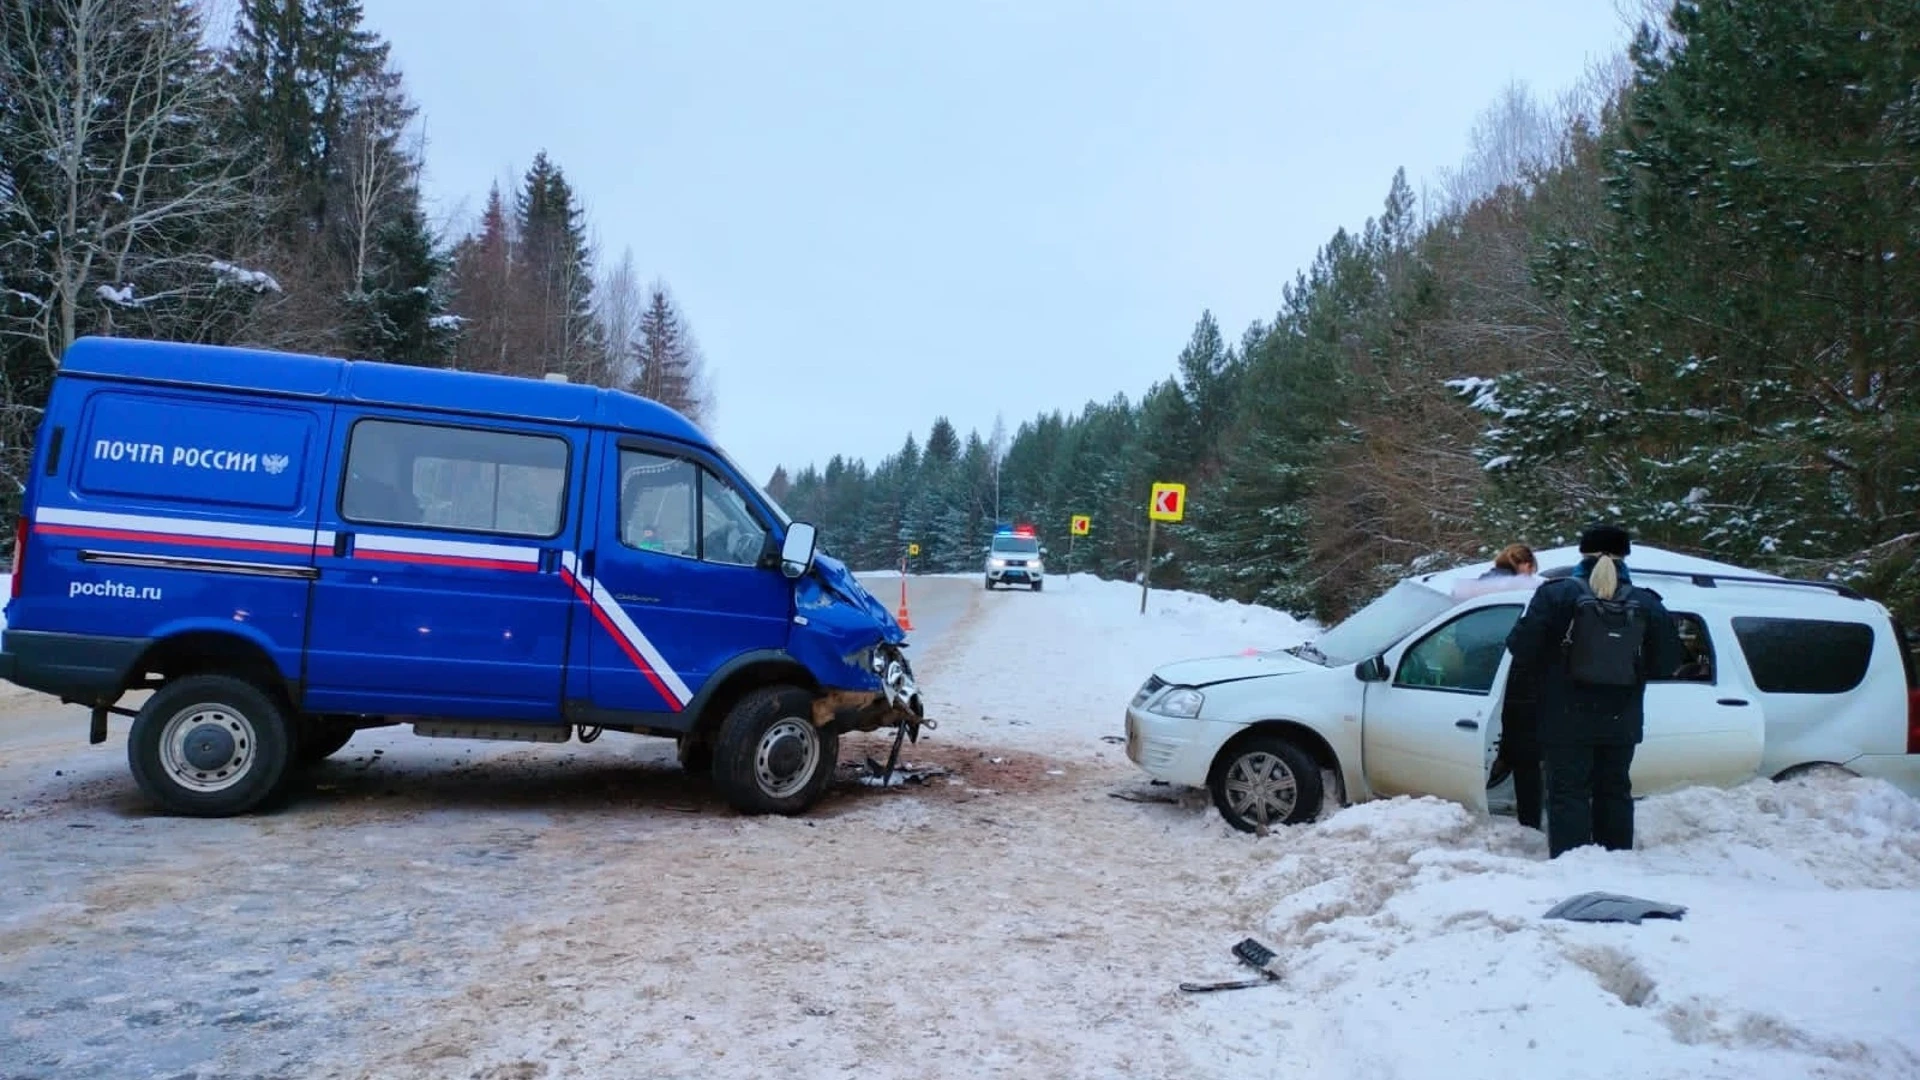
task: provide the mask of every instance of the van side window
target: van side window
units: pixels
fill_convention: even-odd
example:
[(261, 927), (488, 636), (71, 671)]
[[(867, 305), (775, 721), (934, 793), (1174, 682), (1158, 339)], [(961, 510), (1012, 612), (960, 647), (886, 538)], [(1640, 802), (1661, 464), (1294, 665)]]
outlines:
[(1731, 622), (1758, 689), (1765, 693), (1842, 694), (1859, 686), (1867, 671), (1875, 644), (1873, 627), (1857, 622), (1770, 617), (1736, 617)]
[(1402, 657), (1394, 683), (1400, 687), (1442, 690), (1489, 695), (1506, 651), (1506, 638), (1524, 609), (1516, 604), (1478, 608), (1448, 622), (1413, 646)]
[(366, 419), (356, 422), (350, 436), (340, 507), (341, 517), (352, 522), (491, 533), (546, 539), (559, 535), (564, 518), (570, 447), (561, 437), (409, 422)]
[(630, 450), (620, 451), (619, 536), (624, 545), (644, 551), (687, 558), (698, 557), (695, 528), (697, 521), (696, 498), (698, 475), (695, 466), (686, 460)]
[(1678, 670), (1670, 675), (1655, 673), (1650, 675), (1649, 682), (1679, 681), (1684, 682), (1716, 683), (1716, 669), (1713, 645), (1704, 621), (1696, 614), (1675, 612), (1672, 616), (1686, 658)]

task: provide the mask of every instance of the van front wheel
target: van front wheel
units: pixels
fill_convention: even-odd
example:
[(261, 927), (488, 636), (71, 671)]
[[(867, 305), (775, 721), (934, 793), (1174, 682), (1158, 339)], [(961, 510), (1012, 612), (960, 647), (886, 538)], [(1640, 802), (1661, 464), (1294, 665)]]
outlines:
[(815, 726), (812, 721), (812, 696), (803, 690), (785, 686), (762, 688), (743, 697), (723, 720), (714, 743), (713, 776), (722, 796), (736, 809), (746, 813), (796, 814), (808, 808), (826, 791), (838, 763), (838, 736)]
[(296, 753), (292, 728), (280, 706), (251, 683), (227, 676), (199, 675), (182, 678), (157, 690), (140, 710), (131, 727), (128, 748), (130, 770), (142, 791), (168, 811), (194, 817), (222, 817), (246, 813), (258, 807), (278, 789)]

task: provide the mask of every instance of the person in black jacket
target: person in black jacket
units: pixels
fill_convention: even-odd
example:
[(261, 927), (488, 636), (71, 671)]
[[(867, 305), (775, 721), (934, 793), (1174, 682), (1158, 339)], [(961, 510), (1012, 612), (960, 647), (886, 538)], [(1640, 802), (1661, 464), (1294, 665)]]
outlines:
[[(1537, 732), (1546, 771), (1547, 828), (1551, 857), (1592, 842), (1614, 851), (1632, 849), (1634, 818), (1630, 773), (1635, 748), (1643, 737), (1645, 683), (1650, 676), (1669, 677), (1685, 660), (1674, 622), (1657, 593), (1634, 585), (1624, 562), (1632, 547), (1626, 530), (1613, 526), (1589, 527), (1580, 539), (1581, 562), (1571, 577), (1540, 586), (1506, 643), (1514, 658), (1510, 679), (1530, 679), (1538, 689)], [(1573, 680), (1566, 643), (1580, 603), (1588, 594), (1640, 606), (1647, 622), (1633, 685), (1590, 685)]]

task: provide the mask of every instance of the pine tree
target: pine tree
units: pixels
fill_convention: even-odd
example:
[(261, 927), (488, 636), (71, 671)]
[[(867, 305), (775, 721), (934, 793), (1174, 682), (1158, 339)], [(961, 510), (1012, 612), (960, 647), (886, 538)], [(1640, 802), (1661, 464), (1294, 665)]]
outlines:
[(646, 307), (641, 314), (633, 346), (629, 388), (637, 394), (664, 403), (699, 423), (707, 418), (710, 402), (703, 386), (704, 359), (690, 327), (674, 303), (665, 284), (657, 281), (650, 289)]
[[(1911, 180), (1920, 164), (1920, 9), (1855, 0), (1802, 0), (1757, 4), (1699, 0), (1672, 8), (1669, 41), (1643, 30), (1632, 51), (1637, 74), (1620, 119), (1606, 134), (1606, 228), (1595, 242), (1563, 234), (1547, 247), (1535, 270), (1540, 288), (1581, 329), (1574, 342), (1585, 369), (1557, 379), (1460, 383), (1482, 408), (1501, 417), (1482, 442), (1481, 457), (1503, 484), (1493, 515), (1561, 536), (1596, 514), (1627, 520), (1651, 540), (1776, 567), (1860, 570), (1887, 558), (1901, 563), (1884, 586), (1920, 597), (1912, 553), (1920, 539), (1920, 398), (1912, 378), (1912, 328), (1920, 318), (1920, 267), (1911, 255), (1920, 209)], [(1580, 483), (1543, 489), (1538, 477), (1568, 474)]]
[(592, 258), (582, 210), (561, 168), (540, 151), (526, 173), (515, 206), (519, 238), (518, 261), (522, 269), (513, 293), (521, 312), (516, 337), (525, 357), (520, 373), (538, 376), (550, 373), (564, 374), (574, 381), (597, 383), (606, 379), (607, 359), (594, 314)]
[(512, 261), (510, 227), (501, 191), (496, 183), (490, 190), (478, 231), (460, 242), (454, 249), (452, 264), (453, 293), (448, 307), (463, 329), (455, 351), (454, 366), (464, 370), (503, 372), (508, 370), (507, 356), (511, 347), (510, 306)]

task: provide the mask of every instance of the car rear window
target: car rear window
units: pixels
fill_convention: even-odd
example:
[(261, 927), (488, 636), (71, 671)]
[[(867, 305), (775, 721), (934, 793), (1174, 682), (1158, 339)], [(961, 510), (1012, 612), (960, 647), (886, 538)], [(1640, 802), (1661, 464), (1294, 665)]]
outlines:
[(1872, 626), (1859, 622), (1768, 617), (1735, 617), (1732, 626), (1759, 691), (1768, 693), (1841, 694), (1856, 688), (1864, 678), (1872, 656), (1875, 635)]

